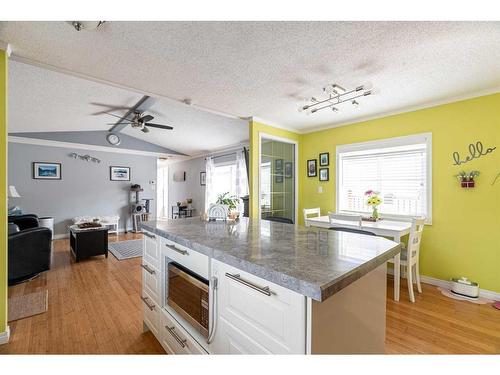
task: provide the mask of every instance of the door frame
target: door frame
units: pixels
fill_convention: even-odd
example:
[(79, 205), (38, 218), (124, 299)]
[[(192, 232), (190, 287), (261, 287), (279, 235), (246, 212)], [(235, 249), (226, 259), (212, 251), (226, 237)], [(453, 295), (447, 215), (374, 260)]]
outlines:
[(263, 138), (290, 144), (294, 145), (294, 207), (294, 224), (298, 224), (298, 158), (298, 141), (293, 140), (288, 138), (278, 136), (263, 132), (259, 132), (258, 157), (258, 198), (258, 215), (259, 221), (261, 218), (261, 206), (260, 202), (261, 194), (261, 184), (260, 173), (261, 169), (262, 141)]

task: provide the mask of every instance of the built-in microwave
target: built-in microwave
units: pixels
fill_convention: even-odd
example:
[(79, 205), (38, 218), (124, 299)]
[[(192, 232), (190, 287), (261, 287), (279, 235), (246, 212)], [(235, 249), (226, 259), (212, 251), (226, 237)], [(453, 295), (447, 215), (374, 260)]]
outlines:
[(209, 281), (175, 262), (170, 262), (168, 265), (168, 291), (167, 304), (204, 336), (208, 338), (209, 320)]

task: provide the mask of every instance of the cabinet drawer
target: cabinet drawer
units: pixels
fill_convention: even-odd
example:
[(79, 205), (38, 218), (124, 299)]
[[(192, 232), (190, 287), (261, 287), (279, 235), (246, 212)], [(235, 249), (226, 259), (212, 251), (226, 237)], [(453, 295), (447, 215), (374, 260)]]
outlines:
[(147, 231), (143, 231), (143, 259), (157, 269), (159, 269), (160, 263), (160, 258), (159, 239), (156, 235), (152, 233)]
[(168, 312), (162, 310), (161, 317), (161, 334), (160, 332), (161, 339), (160, 341), (163, 347), (172, 354), (208, 354), (201, 347), (182, 327)]
[(209, 277), (209, 259), (207, 256), (171, 241), (164, 238), (160, 238), (160, 245), (163, 252), (167, 257), (192, 271), (206, 279)]
[(143, 304), (143, 321), (155, 336), (158, 340), (160, 336), (160, 306), (155, 302), (153, 300), (150, 296), (143, 292), (143, 296), (141, 297)]
[[(220, 321), (229, 323), (230, 327), (235, 327), (247, 338), (256, 343), (270, 353), (279, 354), (305, 354), (306, 332), (306, 298), (302, 295), (213, 259), (212, 264), (212, 272), (219, 280), (218, 298), (217, 299)], [(237, 335), (237, 331), (231, 330), (233, 336)]]
[(141, 267), (143, 268), (142, 273), (142, 282), (143, 292), (150, 296), (154, 302), (158, 305), (160, 304), (160, 283), (161, 277), (159, 270), (154, 267), (143, 260)]

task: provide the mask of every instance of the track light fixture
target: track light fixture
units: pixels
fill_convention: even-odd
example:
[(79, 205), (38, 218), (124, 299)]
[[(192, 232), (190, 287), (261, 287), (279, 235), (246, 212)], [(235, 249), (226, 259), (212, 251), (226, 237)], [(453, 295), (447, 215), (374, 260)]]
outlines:
[(356, 99), (368, 96), (372, 94), (372, 90), (366, 85), (360, 85), (353, 89), (348, 90), (338, 84), (330, 84), (322, 89), (323, 93), (323, 97), (320, 98), (316, 97), (311, 97), (308, 103), (299, 108), (299, 112), (304, 112), (307, 114), (312, 114), (324, 109), (330, 108), (334, 113), (340, 110), (337, 107), (338, 105), (349, 101), (355, 107), (359, 106), (359, 103)]

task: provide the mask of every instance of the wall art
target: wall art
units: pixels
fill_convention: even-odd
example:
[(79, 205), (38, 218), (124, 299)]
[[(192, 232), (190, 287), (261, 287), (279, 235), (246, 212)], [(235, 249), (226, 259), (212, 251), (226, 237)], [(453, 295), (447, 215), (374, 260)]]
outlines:
[(56, 180), (61, 180), (62, 176), (61, 169), (62, 171), (61, 163), (43, 162), (33, 162), (33, 179)]
[(452, 156), (454, 161), (454, 165), (460, 165), (481, 157), (491, 153), (495, 151), (496, 147), (487, 148), (485, 149), (481, 141), (477, 141), (474, 145), (474, 143), (469, 144), (468, 148), (469, 154), (464, 158), (466, 159), (461, 159), (459, 152), (453, 152)]

